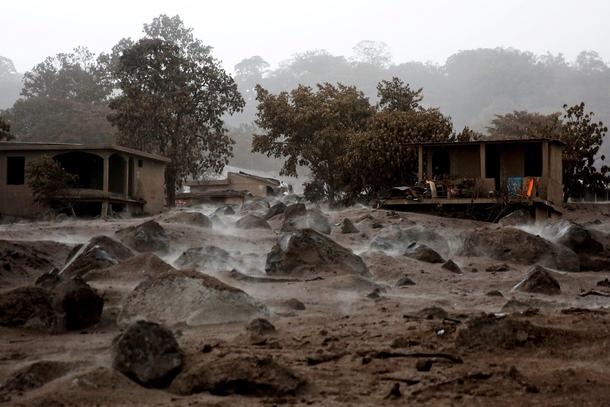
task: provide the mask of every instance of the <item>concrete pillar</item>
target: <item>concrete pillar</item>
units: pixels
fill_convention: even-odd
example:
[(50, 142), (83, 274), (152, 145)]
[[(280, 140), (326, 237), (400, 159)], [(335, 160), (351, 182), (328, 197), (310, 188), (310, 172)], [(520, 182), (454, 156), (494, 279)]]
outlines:
[(419, 182), (423, 182), (423, 146), (419, 144), (418, 149), (418, 180)]
[(550, 175), (550, 170), (549, 149), (549, 145), (548, 141), (543, 141), (542, 144), (542, 177), (544, 177), (548, 178)]
[(432, 150), (428, 149), (426, 152), (427, 162), (427, 169), (426, 167), (427, 177), (430, 179), (432, 179), (433, 173), (432, 154)]
[[(103, 158), (103, 192), (106, 196), (109, 192), (109, 156), (105, 155)], [(105, 219), (108, 215), (109, 204), (108, 200), (102, 200), (101, 217)]]
[(481, 176), (480, 174), (481, 179), (485, 179), (486, 177), (486, 147), (485, 143), (481, 143), (480, 146), (480, 170)]
[(120, 156), (123, 158), (125, 165), (124, 182), (123, 195), (126, 200), (128, 197), (129, 185), (130, 175), (129, 162), (129, 158), (125, 156)]

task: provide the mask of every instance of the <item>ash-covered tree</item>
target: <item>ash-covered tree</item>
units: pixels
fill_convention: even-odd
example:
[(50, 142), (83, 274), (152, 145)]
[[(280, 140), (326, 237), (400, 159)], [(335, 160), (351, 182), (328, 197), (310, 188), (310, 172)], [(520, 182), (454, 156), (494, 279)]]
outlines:
[(389, 187), (410, 184), (416, 181), (417, 167), (417, 152), (410, 143), (448, 141), (453, 140), (453, 126), (449, 117), (443, 115), (438, 109), (421, 107), (422, 89), (413, 90), (396, 77), (390, 81), (383, 81), (378, 85), (379, 109), (364, 130), (356, 133), (350, 140), (348, 152), (341, 160), (344, 178), (343, 183), (346, 187), (347, 197), (353, 200), (360, 197), (375, 198)]
[(284, 92), (274, 95), (260, 86), (256, 86), (258, 105), (256, 124), (263, 132), (253, 136), (252, 152), (259, 152), (277, 158), (285, 159), (280, 174), (290, 176), (297, 176), (297, 166), (307, 166), (311, 172), (311, 180), (304, 185), (307, 199), (316, 200), (326, 198), (333, 204), (343, 188), (340, 159), (347, 151), (349, 144), (349, 137), (355, 132), (365, 129), (374, 111), (367, 98), (355, 87), (325, 83), (316, 87), (300, 86), (289, 92)]
[[(74, 185), (78, 181), (78, 176), (70, 173), (65, 170), (58, 161), (47, 155), (43, 155), (28, 162), (25, 169), (25, 175), (26, 183), (33, 193), (35, 202), (45, 206), (49, 206), (53, 200), (57, 200), (57, 194), (66, 189)], [(66, 204), (70, 209), (70, 205)]]
[(356, 62), (368, 64), (384, 68), (388, 67), (392, 61), (392, 56), (386, 43), (368, 40), (363, 40), (359, 42), (352, 48), (353, 52), (353, 60)]
[(561, 137), (562, 131), (562, 126), (561, 113), (542, 114), (534, 112), (522, 111), (512, 111), (514, 112), (502, 115), (496, 115), (487, 129), (488, 136), (492, 139), (529, 139), (542, 138), (557, 139)]
[(220, 173), (232, 154), (233, 141), (228, 137), (223, 121), (223, 115), (235, 113), (243, 108), (244, 102), (233, 79), (220, 67), (220, 63), (211, 54), (211, 48), (192, 36), (192, 29), (184, 27), (181, 18), (162, 15), (144, 27), (145, 37), (129, 47), (124, 48), (118, 60), (113, 63), (113, 75), (122, 93), (110, 102), (112, 112), (108, 118), (119, 131), (118, 142), (124, 145), (163, 155), (171, 159), (166, 168), (165, 176), (168, 205), (174, 206), (176, 189), (188, 176), (199, 177), (208, 171)]
[(4, 114), (11, 120), (13, 133), (19, 140), (30, 141), (80, 142), (96, 143), (113, 141), (113, 129), (105, 118), (108, 113), (107, 99), (113, 89), (103, 82), (104, 74), (98, 65), (94, 54), (84, 47), (77, 47), (72, 52), (62, 53), (47, 58), (24, 75), (23, 82), (22, 97)]
[(2, 117), (0, 117), (0, 141), (7, 141), (12, 139), (12, 136), (10, 132), (10, 126), (8, 122)]
[(606, 192), (610, 186), (610, 168), (604, 162), (606, 157), (598, 154), (608, 129), (601, 121), (595, 122), (593, 112), (586, 113), (584, 102), (573, 106), (564, 105), (563, 128), (560, 140), (565, 143), (563, 150), (563, 168), (564, 202), (571, 198), (581, 198), (588, 192)]

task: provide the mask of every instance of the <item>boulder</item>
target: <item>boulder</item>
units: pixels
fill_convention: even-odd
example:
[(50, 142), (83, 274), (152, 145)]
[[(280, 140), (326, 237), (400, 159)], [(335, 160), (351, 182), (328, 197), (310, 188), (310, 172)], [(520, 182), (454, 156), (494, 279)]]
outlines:
[(340, 226), (341, 233), (345, 234), (358, 233), (359, 231), (358, 229), (352, 222), (349, 218), (344, 218)]
[(411, 278), (405, 275), (398, 279), (396, 283), (395, 284), (396, 287), (402, 287), (414, 285), (416, 284)]
[(414, 243), (427, 246), (438, 253), (442, 257), (449, 256), (449, 246), (446, 239), (434, 231), (417, 225), (402, 229), (397, 225), (393, 225), (385, 228), (372, 239), (370, 246), (373, 249), (395, 255), (402, 254)]
[(539, 265), (535, 265), (528, 273), (525, 278), (516, 285), (512, 290), (517, 291), (550, 295), (556, 295), (561, 293), (559, 282), (555, 279), (550, 271)]
[(306, 214), (307, 210), (306, 211), (306, 206), (302, 203), (293, 203), (295, 204), (288, 205), (285, 210), (284, 213), (284, 219), (285, 221), (298, 217), (300, 217)]
[(466, 236), (460, 254), (461, 256), (486, 257), (501, 261), (508, 261), (520, 264), (529, 265), (538, 263), (547, 267), (568, 271), (579, 271), (580, 267), (578, 256), (567, 247), (557, 245), (539, 236), (528, 233), (522, 230), (510, 227), (496, 228), (483, 227), (475, 229)]
[(227, 251), (216, 246), (209, 245), (202, 247), (190, 248), (183, 252), (180, 257), (176, 260), (175, 265), (183, 269), (210, 270), (208, 269), (221, 270), (226, 269), (231, 261), (231, 256)]
[(54, 303), (56, 310), (64, 314), (66, 330), (79, 330), (97, 324), (100, 320), (104, 305), (104, 300), (98, 293), (80, 278), (74, 278), (62, 282), (54, 289), (55, 297)]
[(307, 210), (305, 214), (300, 216), (294, 216), (284, 221), (281, 230), (285, 232), (293, 231), (301, 229), (312, 229), (325, 234), (331, 234), (331, 227), (328, 219), (319, 209), (310, 209), (312, 210)]
[(249, 323), (246, 327), (246, 331), (253, 335), (257, 336), (261, 336), (273, 334), (277, 331), (274, 325), (266, 319), (262, 318), (256, 318)]
[(210, 215), (209, 219), (210, 219), (214, 227), (221, 229), (226, 227), (226, 225), (225, 223), (218, 214), (214, 213), (215, 214)]
[(443, 263), (444, 259), (434, 250), (424, 244), (413, 243), (405, 252), (404, 256), (417, 260), (429, 263)]
[[(59, 361), (43, 360), (37, 361), (19, 369), (12, 373), (0, 387), (0, 402), (7, 401), (11, 395), (21, 395), (25, 392), (33, 390), (41, 387), (47, 383), (59, 378), (81, 365), (77, 362), (69, 362)], [(2, 400), (5, 395), (7, 400)]]
[(243, 291), (223, 283), (215, 278), (205, 274), (193, 271), (170, 271), (162, 275), (151, 277), (138, 284), (125, 300), (121, 311), (118, 317), (118, 324), (125, 325), (143, 319), (167, 325), (185, 324), (189, 326), (197, 326), (221, 323), (249, 321), (253, 318), (264, 316), (268, 314), (267, 308)]
[(355, 274), (369, 276), (369, 270), (361, 258), (331, 239), (312, 229), (304, 229), (293, 232), (283, 234), (267, 256), (265, 271), (271, 275), (300, 275), (324, 273), (331, 274)]
[(77, 246), (72, 252), (67, 263), (59, 274), (64, 278), (83, 277), (89, 272), (96, 269), (103, 269), (117, 264), (134, 256), (133, 252), (127, 247), (121, 243), (107, 236), (101, 235), (91, 238), (85, 246)]
[(449, 259), (442, 265), (442, 268), (447, 270), (453, 273), (460, 274), (462, 274), (462, 271), (460, 267), (454, 261)]
[(279, 364), (269, 357), (241, 356), (229, 356), (216, 360), (203, 360), (198, 363), (193, 364), (179, 375), (172, 383), (170, 390), (176, 394), (187, 395), (204, 392), (208, 392), (214, 395), (227, 395), (234, 394), (267, 397), (294, 396), (305, 383), (295, 372), (288, 368)]
[(4, 240), (0, 239), (0, 287), (15, 287), (20, 285), (29, 284), (39, 277), (43, 274), (50, 271), (54, 268), (59, 268), (63, 267), (67, 256), (71, 249), (71, 246), (65, 244), (49, 241), (20, 241)]
[(206, 228), (212, 228), (212, 221), (205, 215), (201, 213), (197, 212), (180, 212), (166, 218), (165, 222), (172, 223), (184, 224)]
[(28, 286), (26, 287), (20, 287), (4, 293), (0, 294), (0, 326), (29, 328), (49, 331), (53, 330), (57, 327), (58, 317), (54, 309), (53, 303), (54, 299), (53, 295), (49, 290), (39, 287)]
[(568, 220), (562, 220), (558, 222), (548, 223), (544, 226), (543, 235), (556, 242), (571, 249), (572, 250), (577, 253), (596, 253), (603, 252), (604, 248), (602, 244), (593, 238), (590, 231), (581, 225), (575, 223)]
[(519, 209), (512, 212), (501, 218), (497, 223), (503, 226), (510, 226), (529, 225), (534, 223), (534, 219), (532, 215), (527, 211), (523, 209)]
[(112, 351), (113, 367), (134, 381), (146, 387), (162, 388), (168, 386), (177, 374), (181, 371), (183, 362), (183, 353), (170, 330), (156, 323), (145, 321), (138, 321), (126, 327), (128, 328), (113, 340)]
[(235, 214), (235, 210), (234, 209), (231, 205), (226, 205), (216, 209), (213, 213), (213, 215), (233, 215)]
[(248, 212), (252, 212), (265, 213), (269, 208), (269, 202), (263, 198), (252, 198), (242, 204), (241, 209), (242, 213)]
[(304, 303), (295, 298), (291, 298), (291, 299), (286, 300), (283, 304), (287, 307), (293, 310), (301, 311), (306, 309), (306, 307)]
[(235, 226), (240, 229), (271, 229), (271, 227), (267, 221), (263, 218), (256, 215), (251, 214), (247, 214), (241, 218), (236, 222)]
[(139, 225), (127, 227), (116, 232), (116, 235), (120, 241), (132, 249), (140, 253), (149, 252), (167, 252), (169, 248), (169, 239), (163, 227), (155, 221), (151, 220)]
[(263, 217), (266, 220), (268, 220), (275, 216), (282, 214), (286, 211), (287, 206), (282, 202), (278, 202), (272, 206), (268, 209)]

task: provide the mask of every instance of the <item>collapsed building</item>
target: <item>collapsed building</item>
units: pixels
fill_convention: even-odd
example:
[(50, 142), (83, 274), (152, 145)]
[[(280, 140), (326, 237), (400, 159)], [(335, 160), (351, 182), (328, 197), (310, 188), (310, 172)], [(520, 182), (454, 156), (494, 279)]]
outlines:
[(563, 196), (562, 171), (562, 142), (548, 139), (526, 139), (522, 140), (495, 140), (460, 142), (445, 142), (410, 144), (417, 151), (418, 159), (417, 181), (414, 185), (400, 186), (392, 189), (389, 196), (381, 202), (383, 207), (409, 209), (449, 206), (455, 207), (497, 204), (510, 205), (520, 205), (528, 207), (538, 220), (561, 214), (560, 208)]
[(41, 208), (35, 201), (34, 196), (25, 179), (25, 170), (28, 163), (44, 155), (52, 157), (68, 172), (77, 176), (75, 184), (53, 196), (54, 201), (69, 203), (78, 214), (106, 216), (111, 213), (124, 211), (134, 214), (156, 214), (163, 210), (165, 202), (164, 174), (166, 165), (170, 160), (164, 157), (116, 145), (93, 145), (58, 143), (1, 142), (0, 147), (0, 214), (21, 217), (32, 217), (39, 213)]
[(288, 191), (289, 187), (276, 179), (258, 176), (241, 171), (239, 172), (228, 172), (226, 179), (216, 179), (189, 181), (184, 184), (189, 188), (188, 192), (184, 192), (177, 194), (176, 198), (184, 204), (211, 203), (240, 204), (244, 201), (246, 196), (268, 197), (277, 195), (283, 192)]

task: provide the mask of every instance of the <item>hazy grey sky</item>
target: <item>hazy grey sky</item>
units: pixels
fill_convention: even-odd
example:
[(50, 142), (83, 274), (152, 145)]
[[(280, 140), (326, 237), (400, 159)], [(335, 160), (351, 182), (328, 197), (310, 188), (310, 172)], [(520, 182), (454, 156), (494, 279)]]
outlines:
[(582, 50), (597, 50), (605, 61), (610, 60), (610, 1), (600, 0), (452, 0), (334, 0), (217, 0), (213, 1), (175, 0), (109, 0), (90, 2), (83, 0), (3, 0), (0, 9), (0, 55), (11, 58), (20, 72), (28, 70), (47, 56), (68, 50), (79, 45), (85, 45), (95, 52), (108, 50), (122, 37), (140, 38), (142, 25), (161, 13), (181, 16), (187, 25), (194, 28), (196, 36), (214, 48), (214, 54), (229, 70), (244, 57), (260, 55), (274, 66), (297, 52), (313, 49), (326, 49), (334, 54), (350, 56), (353, 45), (364, 39), (387, 42), (396, 63), (414, 60), (443, 63), (448, 56), (462, 49), (503, 46), (541, 53), (563, 53), (570, 61)]

